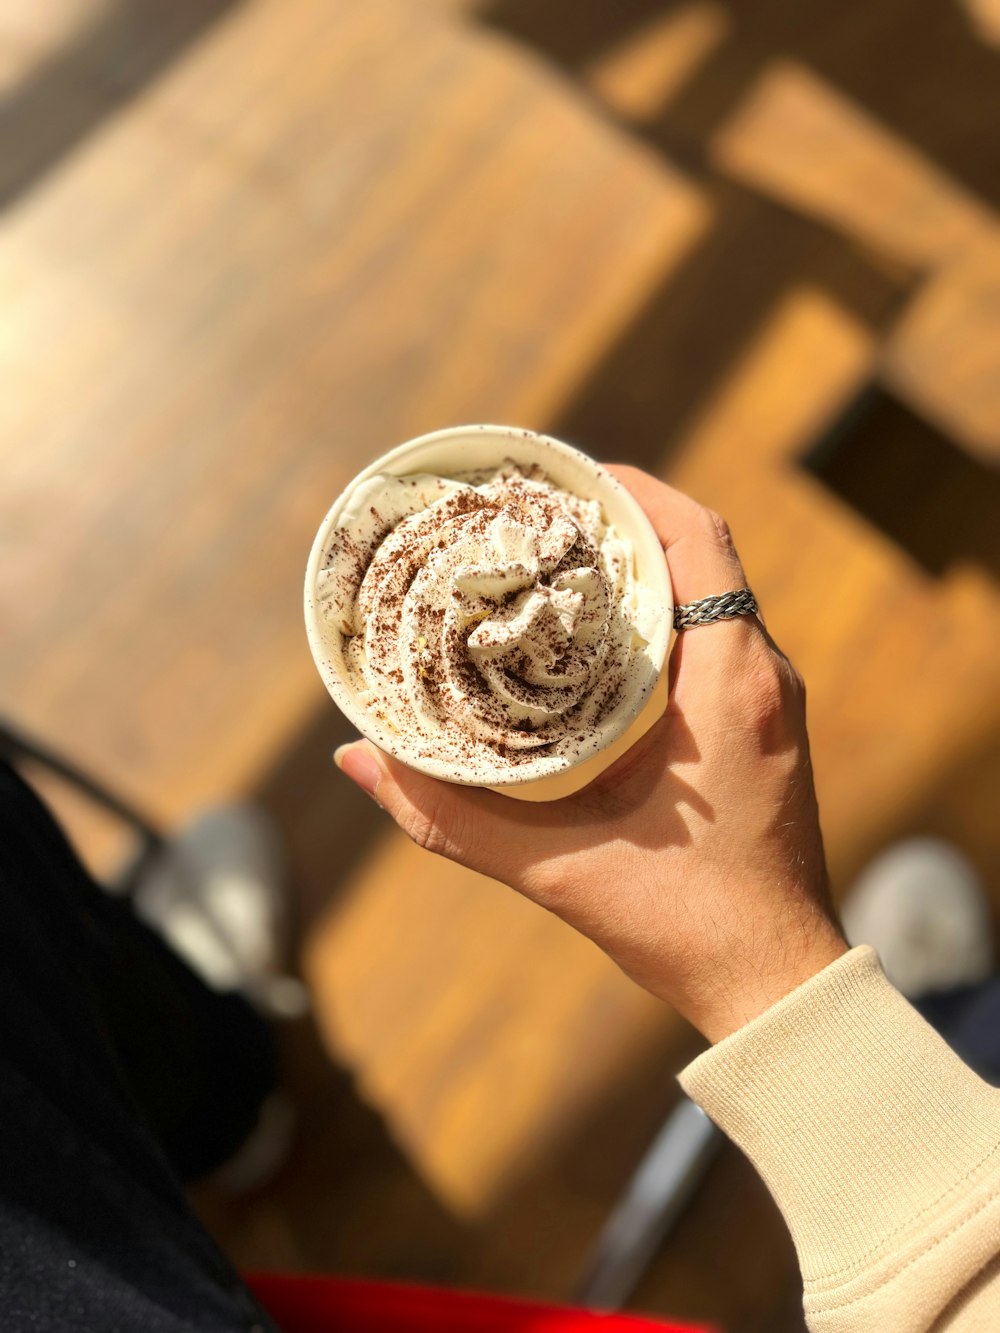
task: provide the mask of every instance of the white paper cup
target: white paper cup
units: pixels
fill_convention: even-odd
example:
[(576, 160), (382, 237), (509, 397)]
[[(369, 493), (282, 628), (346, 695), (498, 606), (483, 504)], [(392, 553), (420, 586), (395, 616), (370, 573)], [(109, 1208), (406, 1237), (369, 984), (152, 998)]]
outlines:
[[(630, 493), (605, 469), (583, 453), (559, 441), (519, 428), (485, 425), (449, 428), (408, 441), (373, 462), (352, 481), (328, 512), (317, 533), (308, 562), (305, 585), (305, 617), (308, 640), (317, 668), (333, 700), (363, 735), (401, 761), (429, 775), (457, 783), (505, 788), (529, 799), (547, 799), (571, 789), (555, 779), (585, 773), (571, 788), (578, 787), (603, 766), (599, 761), (618, 742), (649, 727), (634, 728), (658, 682), (670, 643), (673, 607), (670, 580), (661, 544), (647, 518)], [(548, 754), (515, 765), (497, 755), (490, 772), (478, 758), (473, 766), (462, 765), (443, 752), (441, 757), (428, 756), (426, 738), (420, 738), (421, 754), (407, 737), (379, 720), (357, 695), (344, 661), (345, 634), (321, 609), (316, 582), (326, 563), (332, 541), (358, 487), (381, 475), (401, 477), (424, 473), (450, 478), (480, 470), (500, 468), (508, 460), (524, 467), (540, 466), (556, 487), (601, 504), (605, 520), (633, 544), (636, 577), (653, 595), (663, 612), (645, 649), (633, 692), (618, 703), (574, 755)]]

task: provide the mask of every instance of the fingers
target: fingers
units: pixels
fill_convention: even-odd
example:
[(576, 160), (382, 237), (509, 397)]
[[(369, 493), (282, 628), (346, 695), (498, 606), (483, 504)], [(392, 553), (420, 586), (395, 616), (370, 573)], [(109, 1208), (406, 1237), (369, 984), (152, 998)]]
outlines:
[(540, 847), (536, 844), (544, 822), (550, 833), (559, 813), (522, 802), (516, 802), (489, 790), (456, 785), (425, 776), (388, 756), (366, 740), (339, 747), (334, 756), (338, 767), (382, 806), (406, 835), (421, 847), (521, 889)]
[[(625, 466), (614, 466), (609, 469), (642, 506), (664, 548), (677, 606), (748, 586), (747, 579), (724, 520), (679, 491), (637, 469)], [(720, 707), (737, 682), (766, 662), (776, 649), (759, 616), (742, 616), (685, 631), (678, 635), (670, 659), (670, 706), (656, 729), (658, 737), (666, 743), (675, 724), (675, 714), (693, 702), (696, 715)], [(688, 723), (697, 726), (700, 716), (693, 716)]]
[(721, 518), (679, 491), (632, 467), (615, 465), (608, 469), (630, 492), (643, 508), (663, 546), (672, 579), (675, 600), (678, 605), (745, 587), (746, 578), (727, 527)]

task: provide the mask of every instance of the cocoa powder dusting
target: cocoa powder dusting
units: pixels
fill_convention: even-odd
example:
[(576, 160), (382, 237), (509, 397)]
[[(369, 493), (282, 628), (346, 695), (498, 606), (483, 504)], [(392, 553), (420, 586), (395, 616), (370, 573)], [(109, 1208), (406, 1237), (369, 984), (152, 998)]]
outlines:
[(632, 628), (624, 616), (616, 588), (619, 570), (601, 556), (606, 527), (598, 505), (557, 490), (539, 466), (521, 470), (508, 462), (498, 473), (471, 475), (422, 509), (394, 521), (373, 504), (368, 513), (374, 528), (363, 543), (349, 528), (335, 532), (323, 568), (332, 575), (326, 600), (338, 606), (338, 624), (350, 626), (343, 653), (358, 691), (367, 694), (373, 714), (424, 758), (444, 758), (465, 770), (492, 772), (497, 766), (537, 767), (539, 759), (582, 754), (598, 728), (627, 696), (635, 669)]

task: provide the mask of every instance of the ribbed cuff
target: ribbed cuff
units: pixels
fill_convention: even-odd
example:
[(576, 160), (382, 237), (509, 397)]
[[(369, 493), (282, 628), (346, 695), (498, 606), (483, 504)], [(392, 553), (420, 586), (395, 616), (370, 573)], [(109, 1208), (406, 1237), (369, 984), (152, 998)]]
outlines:
[[(807, 1289), (817, 1308), (861, 1295), (875, 1281), (888, 1282), (927, 1248), (995, 1206), (1000, 1158), (1000, 1094), (973, 1074), (887, 981), (874, 951), (867, 946), (851, 950), (753, 1021), (695, 1060), (679, 1077), (684, 1089), (752, 1160), (781, 1207), (795, 1240)], [(992, 1212), (988, 1226), (1000, 1227)]]

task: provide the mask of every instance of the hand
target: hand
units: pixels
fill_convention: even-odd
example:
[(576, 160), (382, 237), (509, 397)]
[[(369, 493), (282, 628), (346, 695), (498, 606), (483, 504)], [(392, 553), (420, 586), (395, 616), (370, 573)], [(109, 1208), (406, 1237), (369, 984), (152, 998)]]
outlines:
[[(640, 985), (673, 1005), (713, 1042), (732, 1032), (842, 954), (847, 948), (832, 916), (809, 755), (802, 682), (757, 619), (745, 616), (683, 631), (672, 650), (670, 699), (664, 715), (628, 752), (586, 788), (563, 800), (529, 805), (486, 790), (460, 787), (426, 777), (385, 755), (367, 741), (342, 747), (335, 756), (342, 771), (367, 790), (417, 844), (510, 885), (591, 938)], [(678, 604), (746, 586), (746, 579), (724, 522), (692, 500), (633, 468), (611, 468), (642, 505), (663, 544)]]

